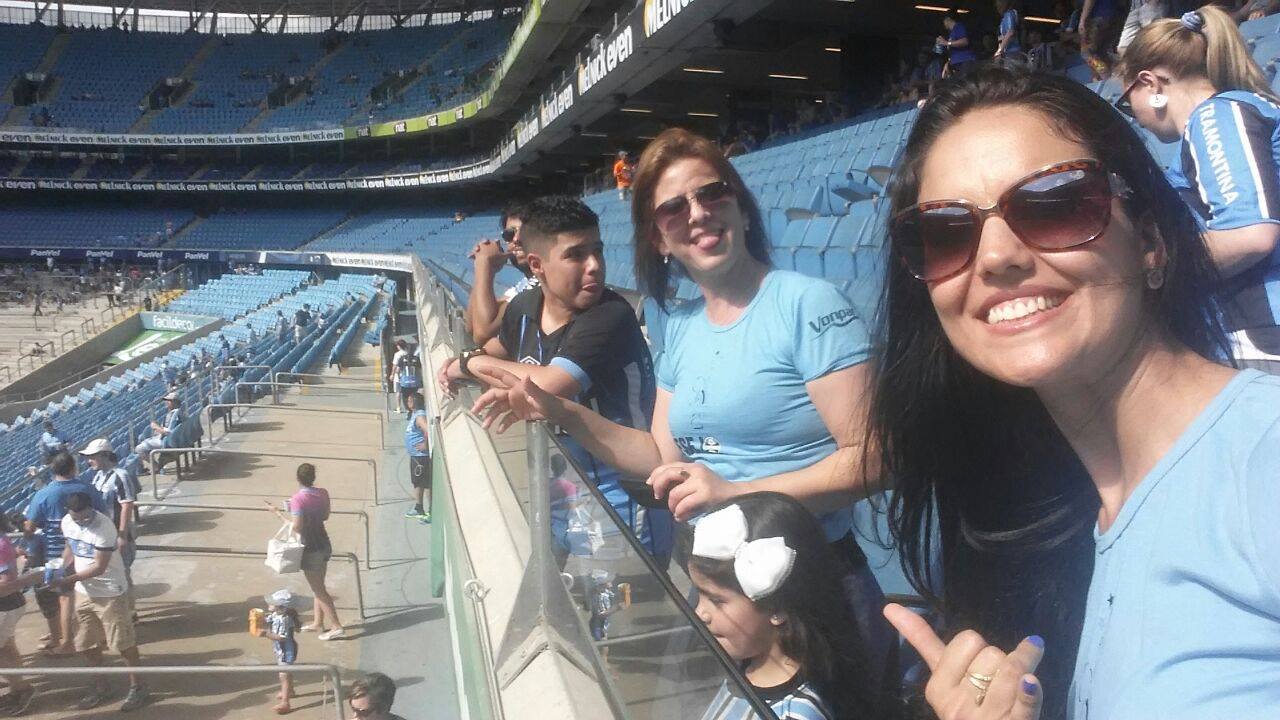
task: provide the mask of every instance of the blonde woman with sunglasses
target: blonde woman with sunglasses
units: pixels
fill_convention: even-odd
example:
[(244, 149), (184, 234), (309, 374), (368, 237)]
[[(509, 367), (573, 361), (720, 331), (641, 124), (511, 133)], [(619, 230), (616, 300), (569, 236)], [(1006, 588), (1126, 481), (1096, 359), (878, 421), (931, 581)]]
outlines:
[(1127, 86), (1116, 106), (1164, 142), (1181, 141), (1180, 171), (1195, 191), (1188, 198), (1206, 228), (1205, 239), (1224, 279), (1223, 294), (1228, 325), (1245, 365), (1280, 374), (1280, 149), (1280, 102), (1229, 15), (1216, 7), (1207, 6), (1176, 19), (1159, 20), (1140, 31), (1124, 55), (1121, 74)]

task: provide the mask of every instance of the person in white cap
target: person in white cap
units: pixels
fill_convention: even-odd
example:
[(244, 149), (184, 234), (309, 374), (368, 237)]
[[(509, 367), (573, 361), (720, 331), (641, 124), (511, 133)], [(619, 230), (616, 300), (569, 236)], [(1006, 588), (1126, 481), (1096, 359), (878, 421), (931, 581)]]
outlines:
[[(258, 635), (272, 640), (274, 651), (278, 665), (293, 665), (297, 658), (298, 645), (295, 635), (302, 626), (296, 608), (300, 605), (299, 598), (286, 588), (264, 597), (270, 611), (264, 618), (266, 626), (258, 630)], [(279, 676), (281, 687), (278, 697), (280, 702), (273, 709), (278, 714), (288, 714), (291, 710), (289, 701), (293, 696), (292, 675), (283, 671)]]
[(127, 598), (132, 615), (135, 601), (130, 570), (136, 554), (134, 524), (136, 517), (136, 504), (139, 487), (136, 477), (125, 467), (119, 465), (117, 456), (105, 438), (96, 438), (80, 451), (95, 471), (92, 484), (102, 497), (107, 517), (111, 519), (118, 532), (117, 551), (124, 565), (128, 583)]
[(162, 398), (166, 404), (166, 413), (163, 424), (152, 422), (153, 437), (142, 440), (133, 450), (139, 456), (144, 472), (150, 472), (149, 465), (151, 451), (163, 448), (166, 438), (178, 431), (182, 421), (178, 393), (174, 391), (170, 391)]

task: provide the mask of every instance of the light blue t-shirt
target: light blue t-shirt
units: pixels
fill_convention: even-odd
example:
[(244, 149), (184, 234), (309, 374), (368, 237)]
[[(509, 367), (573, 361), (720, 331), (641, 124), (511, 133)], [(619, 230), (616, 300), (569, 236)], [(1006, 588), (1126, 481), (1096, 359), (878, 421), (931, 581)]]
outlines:
[[(689, 461), (702, 463), (730, 482), (751, 480), (807, 468), (835, 452), (837, 445), (807, 393), (806, 383), (868, 360), (870, 342), (865, 325), (850, 302), (833, 284), (791, 271), (772, 270), (766, 276), (759, 291), (738, 320), (727, 326), (714, 326), (705, 315), (705, 301), (700, 298), (675, 308), (663, 323), (662, 351), (657, 355), (657, 385), (672, 394), (668, 419), (673, 438)], [(852, 528), (852, 507), (820, 516), (828, 540), (842, 538)]]
[(1070, 697), (1069, 720), (1272, 720), (1280, 716), (1280, 522), (1280, 378), (1249, 369), (1238, 374), (1197, 418), (1127, 500), (1111, 529), (1096, 535), (1095, 568), (1088, 595), (1084, 627)]

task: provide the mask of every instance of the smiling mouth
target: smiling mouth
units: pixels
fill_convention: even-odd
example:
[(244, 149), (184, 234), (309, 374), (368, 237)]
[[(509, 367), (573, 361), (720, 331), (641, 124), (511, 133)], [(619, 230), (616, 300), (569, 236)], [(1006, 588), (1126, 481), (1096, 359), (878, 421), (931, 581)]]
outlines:
[(989, 309), (986, 321), (988, 325), (997, 325), (1018, 320), (1056, 308), (1064, 301), (1066, 297), (1039, 295), (1014, 299), (996, 305)]

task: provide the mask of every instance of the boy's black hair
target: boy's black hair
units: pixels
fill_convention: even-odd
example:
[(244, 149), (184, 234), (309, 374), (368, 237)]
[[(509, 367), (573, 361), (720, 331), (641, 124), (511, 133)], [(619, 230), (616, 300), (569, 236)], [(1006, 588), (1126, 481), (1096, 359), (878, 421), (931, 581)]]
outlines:
[(598, 230), (599, 226), (598, 216), (581, 199), (565, 195), (554, 195), (537, 198), (526, 205), (521, 232), (522, 241), (526, 247), (535, 246), (544, 246), (561, 233)]

